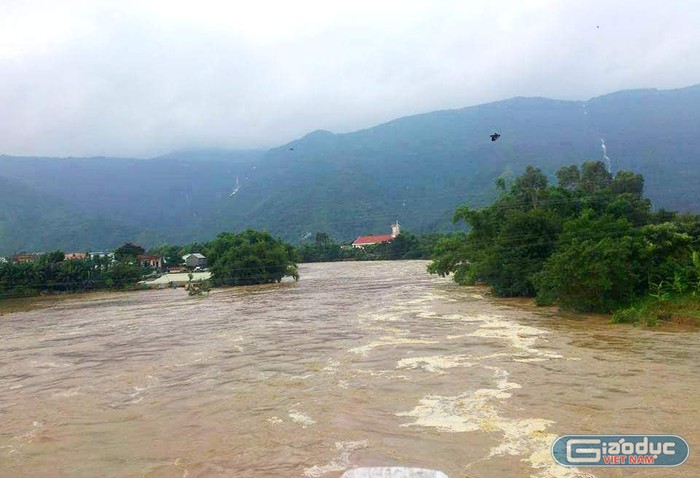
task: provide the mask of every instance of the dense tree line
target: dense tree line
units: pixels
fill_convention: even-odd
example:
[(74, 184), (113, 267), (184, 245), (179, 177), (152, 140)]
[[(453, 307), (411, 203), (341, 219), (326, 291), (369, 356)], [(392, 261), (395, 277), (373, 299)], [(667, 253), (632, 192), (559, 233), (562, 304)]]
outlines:
[(469, 227), (468, 233), (439, 240), (429, 272), (443, 275), (454, 273), (454, 280), (463, 284), (489, 283), (498, 296), (533, 296), (541, 304), (555, 304), (578, 311), (608, 312), (622, 309), (661, 292), (669, 295), (700, 294), (700, 261), (695, 251), (700, 251), (700, 217), (664, 211), (653, 212), (650, 201), (644, 197), (644, 177), (629, 171), (619, 171), (613, 176), (602, 162), (584, 162), (581, 168), (575, 165), (563, 167), (556, 173), (557, 185), (551, 185), (540, 169), (528, 166), (524, 173), (509, 184), (502, 178), (496, 181), (501, 196), (492, 204), (479, 210), (465, 205), (458, 208), (454, 216), (454, 222), (464, 221)]
[(141, 268), (128, 262), (116, 261), (108, 257), (93, 257), (80, 260), (65, 260), (63, 251), (56, 251), (51, 253), (43, 254), (34, 262), (15, 263), (9, 262), (0, 264), (0, 297), (32, 296), (42, 293), (70, 293), (104, 289), (121, 289), (132, 287), (142, 276), (143, 272)]
[[(121, 289), (132, 288), (145, 276), (158, 273), (155, 269), (140, 267), (137, 257), (145, 252), (143, 248), (132, 243), (127, 243), (114, 250), (113, 257), (90, 257), (80, 260), (66, 260), (63, 252), (59, 251), (40, 255), (36, 261), (19, 263), (9, 262), (0, 264), (0, 298), (6, 297), (29, 296), (45, 293), (67, 293), (106, 289)], [(164, 245), (148, 252), (164, 255), (167, 263), (182, 264), (182, 255), (191, 252), (200, 252), (206, 254), (214, 285), (247, 285), (279, 282), (288, 276), (298, 279), (296, 262), (297, 254), (292, 246), (274, 238), (269, 233), (248, 230), (240, 233), (222, 233), (209, 243), (194, 243), (183, 246)], [(204, 289), (207, 284), (195, 284), (196, 292)]]
[(345, 261), (425, 259), (429, 259), (438, 240), (446, 236), (439, 233), (430, 233), (417, 236), (409, 232), (404, 232), (389, 242), (357, 248), (337, 243), (327, 233), (317, 233), (313, 242), (306, 242), (297, 248), (298, 257), (300, 262), (322, 262)]

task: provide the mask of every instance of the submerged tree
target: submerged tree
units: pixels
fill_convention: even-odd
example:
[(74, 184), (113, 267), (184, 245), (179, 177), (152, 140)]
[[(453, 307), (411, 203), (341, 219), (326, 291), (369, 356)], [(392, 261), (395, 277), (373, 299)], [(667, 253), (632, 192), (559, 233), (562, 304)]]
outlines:
[(206, 252), (215, 285), (250, 285), (280, 282), (284, 277), (292, 277), (297, 281), (299, 276), (297, 266), (294, 261), (294, 251), (290, 246), (276, 239), (266, 232), (259, 232), (250, 229), (240, 233), (222, 233), (208, 245)]

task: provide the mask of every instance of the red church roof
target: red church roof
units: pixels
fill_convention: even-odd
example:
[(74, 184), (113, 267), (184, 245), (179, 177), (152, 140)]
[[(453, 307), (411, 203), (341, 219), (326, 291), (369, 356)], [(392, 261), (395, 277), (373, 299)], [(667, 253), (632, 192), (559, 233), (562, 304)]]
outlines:
[(391, 241), (393, 238), (391, 234), (385, 235), (360, 236), (353, 242), (353, 245), (367, 245), (386, 242)]

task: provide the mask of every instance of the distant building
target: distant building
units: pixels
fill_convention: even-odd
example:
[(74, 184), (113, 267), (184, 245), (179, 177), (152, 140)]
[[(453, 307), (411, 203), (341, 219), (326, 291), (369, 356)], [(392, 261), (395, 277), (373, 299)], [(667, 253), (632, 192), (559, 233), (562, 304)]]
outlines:
[(207, 263), (206, 261), (206, 257), (200, 253), (194, 253), (183, 256), (183, 260), (186, 266), (191, 268), (202, 267), (206, 267)]
[(143, 267), (151, 267), (159, 269), (163, 267), (163, 257), (159, 255), (142, 254), (137, 256), (138, 263)]
[(95, 251), (87, 252), (87, 256), (90, 258), (102, 258), (106, 257), (113, 258), (114, 254), (110, 252)]
[(64, 253), (64, 259), (67, 260), (83, 260), (87, 258), (87, 253), (74, 252)]
[(393, 239), (400, 235), (400, 225), (397, 221), (391, 225), (391, 234), (381, 235), (359, 236), (352, 244), (353, 247), (358, 248), (363, 248), (363, 247), (376, 244), (389, 242)]
[(28, 254), (17, 254), (12, 257), (12, 262), (17, 263), (24, 263), (33, 262), (39, 258), (41, 254), (35, 253), (32, 253)]

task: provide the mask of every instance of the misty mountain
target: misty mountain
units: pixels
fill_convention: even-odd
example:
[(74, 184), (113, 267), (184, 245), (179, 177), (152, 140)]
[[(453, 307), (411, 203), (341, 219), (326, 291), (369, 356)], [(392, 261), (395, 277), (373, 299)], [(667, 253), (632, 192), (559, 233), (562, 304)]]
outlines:
[[(700, 135), (700, 85), (676, 90), (634, 90), (615, 93), (585, 101), (565, 101), (542, 98), (518, 98), (460, 109), (441, 111), (401, 118), (372, 128), (345, 134), (318, 131), (267, 152), (210, 150), (186, 151), (146, 160), (103, 158), (76, 159), (0, 157), (0, 175), (6, 184), (21, 192), (22, 201), (7, 202), (7, 191), (0, 191), (2, 209), (13, 209), (3, 222), (4, 236), (0, 237), (0, 253), (36, 248), (77, 248), (100, 241), (108, 248), (128, 236), (149, 245), (207, 239), (224, 230), (238, 230), (248, 227), (261, 228), (294, 242), (309, 232), (324, 231), (343, 241), (364, 233), (385, 233), (395, 219), (414, 232), (449, 229), (454, 206), (466, 202), (476, 206), (486, 204), (495, 196), (494, 178), (517, 175), (530, 163), (552, 174), (559, 166), (602, 158), (601, 139), (605, 142), (613, 171), (630, 168), (645, 175), (647, 192), (657, 207), (700, 212)], [(31, 218), (34, 230), (44, 230), (45, 238), (36, 243), (24, 225)], [(491, 142), (489, 135), (497, 130), (503, 136), (496, 142)], [(68, 210), (73, 222), (56, 221)], [(71, 225), (77, 232), (61, 231)]]
[(22, 251), (42, 251), (59, 249), (68, 250), (99, 250), (106, 247), (112, 247), (130, 239), (146, 242), (156, 240), (156, 236), (150, 233), (144, 228), (119, 223), (108, 218), (83, 214), (75, 210), (70, 204), (58, 197), (40, 192), (11, 180), (0, 177), (0, 252), (8, 253)]

